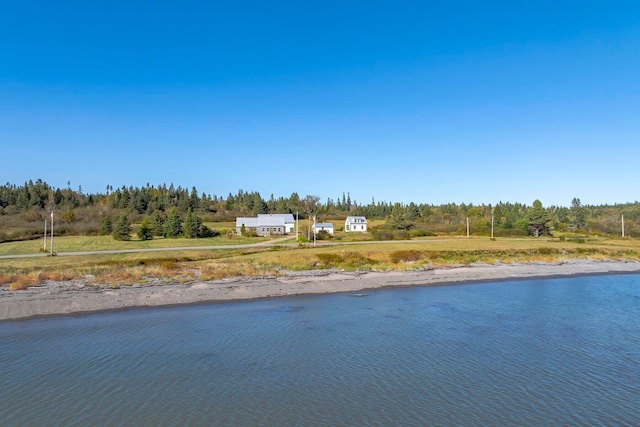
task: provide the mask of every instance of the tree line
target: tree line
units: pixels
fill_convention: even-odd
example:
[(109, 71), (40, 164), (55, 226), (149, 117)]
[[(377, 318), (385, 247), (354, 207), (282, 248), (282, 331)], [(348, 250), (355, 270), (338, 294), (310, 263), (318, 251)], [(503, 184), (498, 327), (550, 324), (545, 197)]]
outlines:
[[(302, 197), (296, 192), (287, 197), (271, 195), (265, 199), (259, 192), (239, 190), (224, 197), (198, 192), (195, 186), (189, 189), (171, 184), (121, 187), (117, 189), (108, 184), (102, 193), (85, 193), (81, 187), (72, 190), (70, 181), (65, 188), (56, 188), (39, 179), (19, 185), (8, 183), (0, 186), (0, 241), (27, 239), (42, 234), (42, 223), (53, 210), (58, 222), (56, 232), (63, 234), (113, 234), (118, 222), (137, 223), (143, 231), (143, 236), (186, 237), (201, 237), (211, 232), (202, 226), (202, 222), (234, 221), (237, 216), (253, 216), (263, 213), (297, 213), (302, 220), (316, 214), (319, 220), (339, 219), (349, 215), (365, 216), (370, 219), (384, 220), (383, 229), (411, 232), (465, 234), (467, 218), (474, 234), (489, 234), (493, 226), (494, 236), (545, 235), (552, 230), (565, 233), (620, 235), (622, 215), (624, 215), (626, 236), (640, 236), (640, 206), (639, 202), (610, 205), (583, 205), (577, 197), (571, 200), (569, 206), (544, 206), (538, 199), (530, 205), (520, 203), (500, 202), (496, 204), (458, 204), (398, 203), (372, 200), (365, 204), (352, 200), (348, 192), (322, 202), (317, 196), (309, 195)], [(176, 217), (181, 220), (178, 228)]]

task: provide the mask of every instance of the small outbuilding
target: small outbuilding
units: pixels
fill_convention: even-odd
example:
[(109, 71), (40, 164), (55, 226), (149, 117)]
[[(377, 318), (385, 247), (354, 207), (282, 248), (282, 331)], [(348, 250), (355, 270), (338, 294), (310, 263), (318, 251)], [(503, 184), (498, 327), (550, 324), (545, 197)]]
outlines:
[(346, 232), (367, 232), (367, 219), (363, 216), (348, 216), (345, 221), (345, 225), (344, 230)]
[(314, 233), (317, 233), (321, 231), (324, 231), (331, 235), (335, 234), (334, 233), (334, 225), (331, 223), (316, 223), (314, 229)]

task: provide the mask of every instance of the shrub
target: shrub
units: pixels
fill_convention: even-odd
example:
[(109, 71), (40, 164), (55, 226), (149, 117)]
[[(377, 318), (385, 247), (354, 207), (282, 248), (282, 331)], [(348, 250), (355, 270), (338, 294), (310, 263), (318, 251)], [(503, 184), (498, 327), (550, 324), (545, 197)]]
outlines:
[(424, 254), (422, 252), (414, 250), (401, 250), (390, 253), (390, 258), (393, 263), (406, 262), (413, 262), (418, 261), (424, 258)]
[(341, 262), (341, 266), (355, 268), (362, 267), (366, 265), (373, 265), (378, 263), (377, 261), (370, 258), (358, 252), (345, 252), (343, 256), (343, 261)]
[(416, 237), (431, 236), (435, 236), (436, 234), (426, 230), (422, 229), (412, 229), (410, 232), (411, 237)]
[(394, 239), (399, 240), (409, 240), (411, 237), (409, 232), (405, 230), (396, 230), (394, 234)]
[(373, 232), (372, 230), (372, 235), (375, 240), (380, 240), (382, 241), (387, 240), (392, 240), (394, 239), (394, 235), (391, 231), (383, 230), (374, 230)]
[(332, 253), (320, 253), (316, 255), (320, 261), (321, 262), (328, 265), (333, 266), (339, 265), (343, 261), (343, 257), (338, 254)]
[(325, 230), (321, 230), (316, 233), (316, 239), (319, 240), (328, 240), (332, 238), (332, 235)]
[(538, 249), (539, 254), (544, 255), (550, 255), (556, 253), (556, 250), (552, 248), (546, 247), (542, 247)]
[(6, 285), (12, 283), (14, 280), (15, 282), (15, 277), (8, 274), (0, 274), (0, 285)]
[[(221, 235), (221, 232), (217, 230), (212, 229), (205, 225), (202, 225), (200, 229), (198, 237), (206, 238), (213, 237), (217, 237)], [(227, 237), (229, 237), (228, 232), (232, 230), (228, 230), (227, 233)]]
[(43, 220), (42, 216), (39, 212), (32, 210), (30, 210), (23, 214), (23, 217), (26, 221), (31, 222), (39, 222)]
[(29, 285), (28, 283), (21, 281), (16, 281), (18, 282), (11, 283), (9, 288), (11, 291), (24, 290), (28, 289)]

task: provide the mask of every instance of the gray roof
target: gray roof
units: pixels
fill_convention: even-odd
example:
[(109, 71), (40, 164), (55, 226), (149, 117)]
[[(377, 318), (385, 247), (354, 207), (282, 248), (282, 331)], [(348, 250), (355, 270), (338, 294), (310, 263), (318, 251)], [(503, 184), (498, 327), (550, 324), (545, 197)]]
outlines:
[(264, 226), (271, 227), (276, 227), (280, 226), (284, 227), (286, 223), (285, 218), (281, 216), (259, 215), (257, 218), (253, 217), (240, 217), (236, 218), (236, 227), (241, 227), (244, 223), (245, 227), (255, 228)]
[(331, 223), (318, 223), (314, 226), (316, 226), (316, 228), (332, 228), (335, 226)]
[(365, 223), (366, 225), (367, 221), (366, 218), (363, 216), (349, 216), (346, 218), (346, 222), (350, 223), (348, 224), (359, 223)]
[(287, 213), (289, 214), (258, 214), (258, 218), (264, 218), (268, 217), (272, 218), (281, 217), (284, 219), (284, 223), (294, 223), (295, 221), (293, 214)]

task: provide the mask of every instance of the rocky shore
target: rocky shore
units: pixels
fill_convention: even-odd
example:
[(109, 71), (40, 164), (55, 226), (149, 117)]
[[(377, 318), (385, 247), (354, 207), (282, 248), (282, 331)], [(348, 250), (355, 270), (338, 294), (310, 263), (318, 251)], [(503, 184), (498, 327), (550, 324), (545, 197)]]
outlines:
[(572, 276), (590, 274), (635, 273), (640, 272), (640, 262), (571, 260), (561, 263), (553, 264), (543, 263), (475, 265), (415, 271), (365, 272), (345, 272), (338, 270), (329, 270), (294, 272), (284, 272), (278, 277), (249, 277), (233, 278), (214, 281), (174, 284), (156, 280), (143, 284), (117, 286), (92, 283), (91, 278), (62, 282), (49, 282), (20, 291), (10, 291), (7, 286), (0, 288), (0, 320), (4, 320), (138, 307), (160, 306), (215, 301), (238, 300), (305, 294), (316, 294), (340, 292), (353, 292), (387, 287), (408, 286), (422, 286), (480, 281)]

